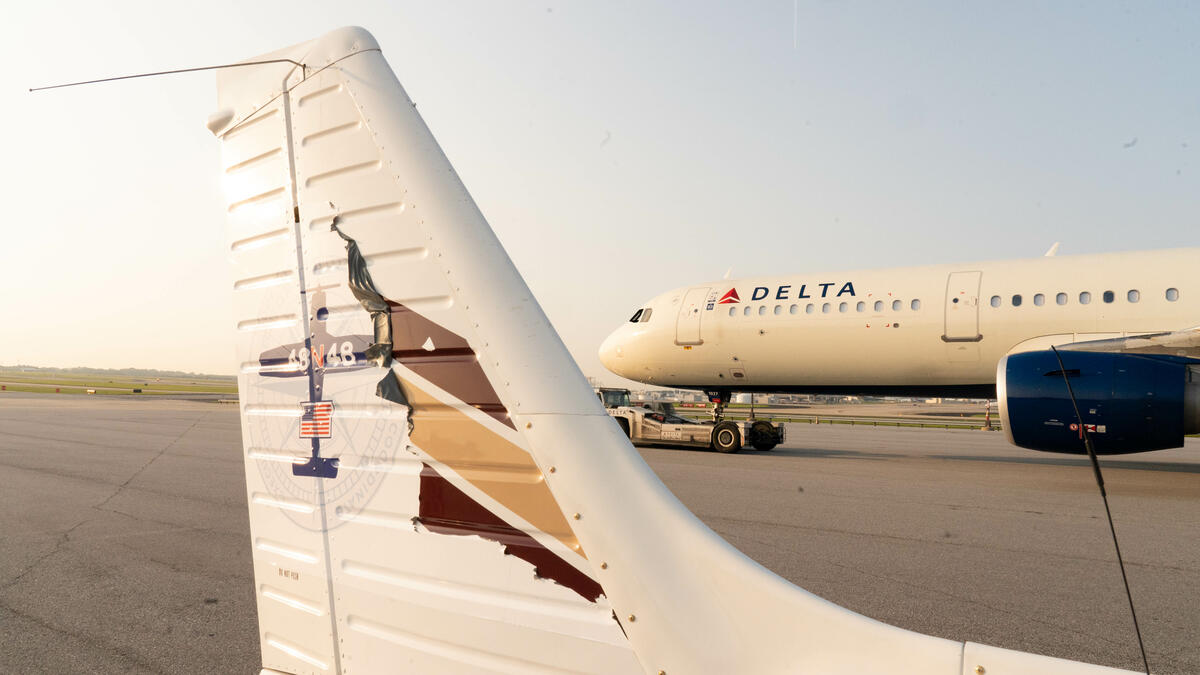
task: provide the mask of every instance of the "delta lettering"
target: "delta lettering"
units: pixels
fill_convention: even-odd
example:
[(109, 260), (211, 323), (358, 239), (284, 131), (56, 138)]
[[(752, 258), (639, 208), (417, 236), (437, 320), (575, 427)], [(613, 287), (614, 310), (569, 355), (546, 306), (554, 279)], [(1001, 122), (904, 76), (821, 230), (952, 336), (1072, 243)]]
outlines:
[[(759, 301), (769, 299), (781, 300), (834, 297), (839, 298), (845, 296), (856, 297), (852, 281), (839, 284), (835, 282), (812, 284), (811, 292), (808, 284), (801, 284), (797, 290), (793, 292), (793, 285), (782, 285), (774, 288), (774, 293), (770, 287), (764, 287), (760, 286), (753, 289), (750, 301)], [(729, 304), (741, 301), (735, 289), (731, 289), (722, 298), (720, 304)], [(838, 288), (835, 294), (832, 288)]]

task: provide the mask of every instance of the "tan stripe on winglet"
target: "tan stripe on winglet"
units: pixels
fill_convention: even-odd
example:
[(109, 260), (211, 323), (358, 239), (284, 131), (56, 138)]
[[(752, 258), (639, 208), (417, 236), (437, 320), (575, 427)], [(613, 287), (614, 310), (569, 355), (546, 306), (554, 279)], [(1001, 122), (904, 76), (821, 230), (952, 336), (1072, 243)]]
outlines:
[(402, 388), (413, 409), (412, 442), (476, 487), (541, 531), (554, 537), (568, 547), (586, 558), (561, 509), (548, 488), (540, 471), (527, 452), (492, 431), (460, 410), (445, 404), (407, 379), (401, 378)]

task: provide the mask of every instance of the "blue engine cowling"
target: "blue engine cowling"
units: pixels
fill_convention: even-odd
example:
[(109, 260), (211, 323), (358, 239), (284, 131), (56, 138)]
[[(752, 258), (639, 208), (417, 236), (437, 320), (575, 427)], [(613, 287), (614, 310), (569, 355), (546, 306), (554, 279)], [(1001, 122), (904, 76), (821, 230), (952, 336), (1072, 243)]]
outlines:
[[(1185, 434), (1197, 432), (1200, 401), (1200, 361), (1174, 356), (1058, 350), (1058, 356), (1051, 350), (1006, 355), (997, 366), (997, 389), (1001, 418), (1009, 440), (1020, 447), (1045, 451), (1085, 454), (1082, 424), (1099, 454), (1134, 453), (1182, 446)], [(1079, 420), (1065, 381), (1069, 380), (1078, 408)], [(1193, 383), (1194, 368), (1197, 382)]]

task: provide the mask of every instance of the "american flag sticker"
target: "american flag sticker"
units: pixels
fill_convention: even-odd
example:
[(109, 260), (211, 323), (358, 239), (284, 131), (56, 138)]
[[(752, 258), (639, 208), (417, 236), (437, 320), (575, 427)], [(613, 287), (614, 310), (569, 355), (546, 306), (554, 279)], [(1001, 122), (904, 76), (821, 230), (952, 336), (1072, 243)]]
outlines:
[(330, 438), (332, 430), (333, 401), (318, 401), (314, 402), (302, 402), (304, 411), (300, 423), (300, 438), (310, 439), (315, 438)]

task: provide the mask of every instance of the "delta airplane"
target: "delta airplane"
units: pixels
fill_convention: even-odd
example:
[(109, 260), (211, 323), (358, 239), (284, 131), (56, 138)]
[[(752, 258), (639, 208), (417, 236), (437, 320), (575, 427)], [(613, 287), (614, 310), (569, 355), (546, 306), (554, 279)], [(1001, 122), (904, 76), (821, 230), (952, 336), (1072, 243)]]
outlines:
[[(720, 405), (732, 391), (902, 395), (999, 398), (1007, 432), (1021, 446), (1047, 449), (1064, 444), (1078, 452), (1067, 412), (1056, 408), (1028, 419), (1009, 419), (1011, 395), (1026, 395), (1023, 385), (1042, 382), (1022, 369), (1013, 387), (1010, 354), (1042, 352), (1054, 347), (1112, 353), (1151, 353), (1187, 357), (1197, 355), (1197, 331), (1188, 329), (1200, 316), (1200, 276), (1194, 271), (1200, 248), (1040, 258), (710, 282), (674, 289), (650, 299), (606, 339), (599, 350), (602, 363), (617, 375), (649, 384), (706, 391)], [(1101, 443), (1110, 452), (1182, 446), (1183, 433), (1200, 428), (1194, 404), (1179, 408), (1171, 444)], [(1118, 373), (1142, 364), (1149, 368), (1174, 368), (1171, 390), (1155, 393), (1179, 398), (1192, 375), (1186, 359), (1155, 358), (1151, 361), (1120, 362)], [(1112, 405), (1084, 421), (1108, 442), (1124, 432), (1112, 426)], [(1066, 440), (1061, 444), (1042, 437), (1057, 430), (1062, 421)]]
[[(244, 461), (263, 673), (658, 673), (877, 673), (939, 675), (1038, 673), (1093, 675), (1117, 670), (912, 632), (862, 616), (796, 587), (745, 556), (702, 523), (663, 485), (605, 411), (390, 68), (372, 35), (347, 27), (219, 72), (217, 110), (206, 126), (220, 140), (227, 209)], [(787, 318), (850, 320), (859, 302), (904, 300), (875, 330), (895, 340), (917, 327), (908, 318), (942, 301), (924, 286), (883, 288), (884, 278), (853, 277), (758, 283), (737, 289), (743, 299), (720, 305), (727, 289), (707, 288), (653, 305), (646, 328), (664, 324), (696, 354), (710, 353), (713, 327), (777, 316), (764, 340)], [(1147, 308), (1171, 287), (1179, 293), (1161, 303), (1184, 303), (1193, 293), (1181, 268), (1156, 263), (1156, 278), (1088, 287), (1102, 307), (1106, 288), (1138, 289)], [(966, 346), (958, 360), (993, 340), (987, 319), (953, 324), (947, 349)], [(964, 288), (961, 304), (992, 282), (986, 269)], [(752, 360), (741, 366), (744, 378), (761, 377)], [(958, 384), (987, 384), (969, 373)], [(1012, 292), (1052, 294), (1050, 287)]]

